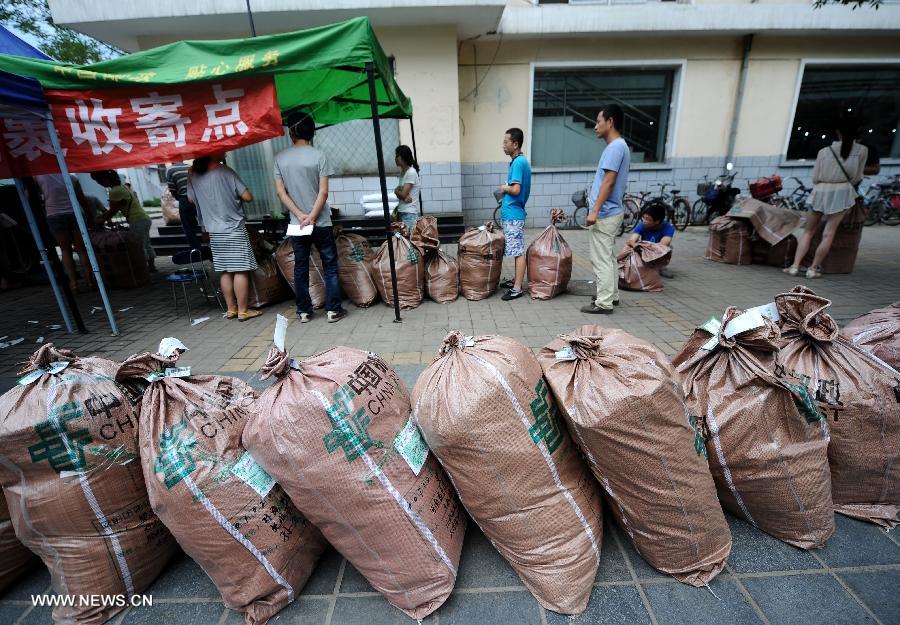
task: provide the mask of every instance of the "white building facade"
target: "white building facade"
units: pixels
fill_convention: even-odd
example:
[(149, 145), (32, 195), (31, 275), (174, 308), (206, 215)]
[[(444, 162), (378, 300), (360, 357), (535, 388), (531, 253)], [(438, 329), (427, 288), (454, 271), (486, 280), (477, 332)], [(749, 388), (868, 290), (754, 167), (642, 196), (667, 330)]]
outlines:
[[(534, 168), (528, 226), (546, 225), (551, 207), (571, 209), (570, 194), (589, 184), (604, 145), (593, 136), (593, 120), (600, 105), (617, 101), (625, 111), (624, 133), (633, 150), (630, 191), (654, 190), (657, 182), (674, 182), (693, 201), (698, 180), (721, 173), (727, 160), (734, 162), (740, 184), (773, 173), (808, 181), (816, 151), (831, 141), (841, 117), (852, 116), (861, 124), (861, 140), (881, 155), (882, 175), (900, 172), (900, 3), (884, 2), (879, 9), (830, 5), (819, 10), (804, 0), (593, 1), (465, 0), (249, 0), (258, 35), (295, 30), (368, 15), (386, 52), (394, 57), (397, 82), (412, 99), (426, 212), (464, 212), (470, 224), (489, 219), (496, 204), (490, 192), (501, 183), (508, 164), (500, 146), (505, 129), (518, 126), (526, 132), (525, 150)], [(133, 52), (182, 39), (245, 37), (250, 33), (245, 0), (155, 0), (151, 3), (126, 0), (49, 0), (55, 21)], [(378, 190), (369, 121), (323, 130), (316, 143), (330, 155), (341, 175), (332, 180), (330, 202), (348, 214), (360, 214), (359, 196)], [(260, 198), (254, 209), (258, 213), (280, 210), (272, 189), (271, 158), (288, 140), (280, 139), (237, 151), (232, 162)], [(383, 122), (386, 150), (411, 141), (408, 122)]]

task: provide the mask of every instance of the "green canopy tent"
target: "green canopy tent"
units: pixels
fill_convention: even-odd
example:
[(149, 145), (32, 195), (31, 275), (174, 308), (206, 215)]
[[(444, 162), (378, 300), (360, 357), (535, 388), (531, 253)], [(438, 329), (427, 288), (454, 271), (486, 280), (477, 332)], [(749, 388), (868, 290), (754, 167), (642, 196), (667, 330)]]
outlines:
[[(0, 70), (36, 79), (44, 90), (95, 90), (112, 91), (117, 88), (158, 85), (177, 85), (248, 77), (273, 76), (278, 105), (283, 116), (299, 111), (310, 113), (319, 125), (331, 125), (357, 119), (372, 119), (387, 238), (391, 236), (384, 158), (379, 122), (380, 118), (412, 119), (412, 106), (393, 78), (390, 63), (379, 43), (367, 17), (360, 17), (336, 24), (300, 31), (243, 39), (182, 41), (86, 66), (76, 66), (45, 60), (0, 54)], [(395, 321), (400, 321), (400, 315), (393, 248), (388, 244), (394, 295)], [(102, 167), (102, 156), (98, 156), (98, 168)], [(210, 144), (207, 154), (217, 150)]]

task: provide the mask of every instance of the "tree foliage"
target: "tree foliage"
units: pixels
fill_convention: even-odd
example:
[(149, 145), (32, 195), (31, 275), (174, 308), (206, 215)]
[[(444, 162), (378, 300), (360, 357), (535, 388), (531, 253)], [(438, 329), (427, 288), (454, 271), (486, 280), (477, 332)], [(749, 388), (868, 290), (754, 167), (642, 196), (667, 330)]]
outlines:
[(121, 55), (124, 52), (115, 47), (65, 27), (56, 25), (53, 21), (47, 0), (1, 0), (0, 5), (0, 23), (14, 31), (34, 36), (38, 41), (37, 48), (54, 59), (62, 62), (76, 64), (89, 64)]

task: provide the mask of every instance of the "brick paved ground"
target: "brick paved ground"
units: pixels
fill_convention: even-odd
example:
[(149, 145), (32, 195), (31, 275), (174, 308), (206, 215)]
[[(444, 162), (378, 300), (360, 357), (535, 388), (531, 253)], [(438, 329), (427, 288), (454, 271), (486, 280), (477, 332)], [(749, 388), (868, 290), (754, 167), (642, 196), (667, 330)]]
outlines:
[[(807, 553), (788, 546), (730, 517), (734, 546), (726, 571), (707, 590), (689, 588), (655, 572), (636, 553), (617, 529), (606, 527), (601, 564), (589, 609), (572, 623), (654, 624), (703, 623), (825, 624), (900, 623), (900, 539), (873, 526), (837, 516), (837, 532), (824, 549)], [(382, 352), (411, 386), (450, 328), (469, 334), (503, 333), (535, 348), (585, 322), (619, 327), (651, 341), (669, 355), (676, 351), (692, 328), (731, 304), (744, 307), (767, 302), (799, 281), (769, 267), (720, 265), (702, 260), (706, 232), (693, 228), (677, 236), (672, 279), (666, 281), (664, 293), (622, 293), (622, 304), (611, 317), (586, 316), (577, 310), (589, 298), (567, 294), (545, 303), (523, 299), (508, 303), (495, 296), (483, 302), (425, 303), (414, 311), (404, 311), (404, 323), (394, 325), (392, 309), (382, 305), (365, 310), (352, 308), (348, 319), (328, 325), (321, 316), (308, 325), (291, 322), (287, 342), (294, 356), (305, 356), (337, 343)], [(60, 323), (47, 288), (29, 288), (1, 295), (0, 335), (27, 340), (0, 352), (0, 391), (12, 384), (16, 364), (32, 352), (38, 335), (81, 353), (119, 358), (154, 347), (163, 336), (178, 336), (192, 349), (182, 359), (198, 371), (225, 371), (260, 385), (256, 373), (271, 339), (275, 312), (290, 312), (289, 302), (269, 309), (263, 318), (240, 324), (198, 307), (194, 317), (210, 314), (212, 319), (193, 328), (185, 315), (175, 316), (169, 288), (160, 278), (140, 292), (113, 292), (115, 309), (134, 307), (119, 314), (122, 336), (110, 337), (91, 296), (78, 296), (93, 333), (76, 337), (46, 330), (46, 325)], [(427, 624), (550, 624), (570, 621), (540, 608), (474, 524), (470, 522), (455, 593)], [(346, 561), (332, 551), (321, 563), (299, 599), (272, 622), (334, 625), (400, 623), (412, 622), (386, 603)], [(865, 311), (899, 300), (897, 240), (900, 230), (881, 226), (866, 229), (855, 274), (827, 277), (810, 285), (834, 301), (831, 313), (842, 323)], [(129, 624), (239, 624), (240, 616), (224, 609), (211, 582), (188, 557), (180, 557), (149, 590), (157, 604), (151, 609), (132, 609), (114, 621)], [(38, 570), (0, 597), (0, 623), (49, 623), (49, 609), (31, 609), (29, 594), (49, 592), (49, 577), (45, 570)], [(576, 254), (572, 285), (583, 288), (591, 277), (585, 232), (565, 232)]]

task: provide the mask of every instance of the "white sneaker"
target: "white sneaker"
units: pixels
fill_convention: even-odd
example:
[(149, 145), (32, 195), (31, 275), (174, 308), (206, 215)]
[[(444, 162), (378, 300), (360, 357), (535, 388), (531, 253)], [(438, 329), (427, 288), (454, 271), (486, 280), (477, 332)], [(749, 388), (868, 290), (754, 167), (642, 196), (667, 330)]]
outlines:
[(339, 309), (338, 311), (327, 311), (327, 323), (333, 323), (339, 321), (347, 316), (347, 311), (343, 309)]
[(311, 314), (309, 313), (299, 313), (299, 318), (301, 323), (308, 323), (311, 319)]

